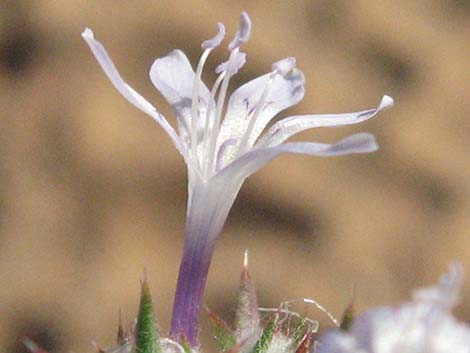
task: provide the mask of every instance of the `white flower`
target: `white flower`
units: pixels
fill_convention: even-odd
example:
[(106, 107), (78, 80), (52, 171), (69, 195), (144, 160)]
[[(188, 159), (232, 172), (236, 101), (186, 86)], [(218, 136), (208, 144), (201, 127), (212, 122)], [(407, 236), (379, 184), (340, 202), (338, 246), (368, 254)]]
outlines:
[[(305, 81), (303, 73), (297, 68), (295, 58), (289, 57), (273, 64), (271, 71), (241, 86), (233, 92), (225, 105), (229, 81), (246, 62), (246, 54), (240, 51), (240, 46), (250, 38), (251, 23), (247, 13), (241, 13), (239, 30), (229, 46), (230, 55), (228, 61), (219, 65), (215, 70), (219, 75), (210, 91), (200, 77), (209, 53), (220, 44), (225, 34), (225, 27), (219, 22), (217, 36), (202, 43), (204, 50), (195, 72), (182, 50), (176, 50), (162, 58), (156, 59), (150, 69), (150, 79), (172, 107), (177, 119), (177, 132), (155, 108), (122, 79), (103, 46), (95, 39), (92, 30), (86, 29), (82, 34), (102, 68), (117, 90), (131, 103), (154, 119), (166, 132), (185, 161), (188, 171), (188, 198), (186, 240), (174, 308), (181, 314), (173, 316), (172, 333), (183, 331), (191, 343), (195, 342), (195, 331), (187, 328), (196, 322), (205, 282), (215, 242), (221, 231), (228, 213), (244, 180), (282, 153), (294, 153), (321, 156), (330, 156), (371, 152), (378, 148), (373, 136), (365, 133), (355, 134), (334, 144), (299, 142), (285, 143), (287, 139), (304, 130), (316, 127), (331, 127), (359, 123), (371, 118), (380, 111), (391, 106), (394, 100), (385, 95), (377, 108), (353, 113), (318, 115), (298, 115), (279, 120), (270, 127), (266, 128), (278, 113), (298, 103), (304, 97)], [(192, 295), (197, 297), (193, 302), (187, 298)]]
[(377, 108), (353, 113), (340, 114), (291, 116), (278, 121), (263, 133), (266, 127), (279, 112), (298, 103), (304, 96), (305, 81), (302, 72), (295, 67), (295, 58), (287, 58), (272, 65), (272, 71), (241, 86), (231, 94), (224, 114), (224, 103), (230, 79), (245, 62), (245, 54), (239, 50), (241, 44), (249, 39), (251, 25), (248, 17), (244, 12), (241, 17), (241, 29), (230, 45), (229, 61), (218, 66), (219, 76), (210, 92), (201, 79), (201, 73), (208, 55), (223, 39), (225, 30), (222, 24), (218, 24), (219, 31), (216, 37), (203, 43), (204, 52), (195, 72), (182, 50), (176, 50), (154, 62), (150, 70), (151, 81), (167, 100), (176, 114), (178, 125), (178, 134), (168, 122), (150, 103), (124, 82), (104, 48), (95, 38), (91, 29), (86, 29), (82, 34), (103, 69), (115, 87), (128, 101), (153, 118), (161, 125), (185, 160), (191, 179), (199, 179), (205, 183), (214, 180), (220, 180), (226, 185), (239, 183), (281, 153), (289, 152), (325, 156), (370, 152), (378, 149), (373, 136), (368, 134), (357, 134), (332, 145), (320, 143), (284, 143), (288, 138), (304, 130), (316, 127), (335, 126), (359, 123), (372, 117), (378, 112), (393, 105), (393, 100), (385, 95)]
[(354, 322), (350, 330), (346, 332), (338, 329), (331, 330), (321, 337), (317, 348), (316, 353), (470, 353), (470, 327), (456, 320), (452, 315), (450, 311), (457, 303), (464, 270), (459, 264), (452, 264), (446, 274), (442, 276), (440, 282), (435, 286), (415, 291), (413, 297), (413, 301), (396, 307), (384, 307), (371, 310), (358, 317)]

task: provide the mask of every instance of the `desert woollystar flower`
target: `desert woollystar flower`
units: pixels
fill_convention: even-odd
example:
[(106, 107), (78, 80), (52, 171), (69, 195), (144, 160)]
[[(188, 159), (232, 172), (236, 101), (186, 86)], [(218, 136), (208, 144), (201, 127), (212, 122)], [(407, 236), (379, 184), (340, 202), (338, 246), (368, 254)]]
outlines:
[(247, 13), (241, 13), (239, 31), (229, 45), (229, 59), (216, 68), (217, 78), (210, 91), (200, 78), (208, 55), (222, 42), (226, 31), (222, 23), (217, 23), (218, 31), (217, 36), (202, 43), (203, 53), (195, 71), (182, 50), (176, 50), (161, 58), (155, 60), (150, 69), (150, 79), (172, 107), (177, 119), (177, 132), (153, 106), (122, 79), (103, 46), (95, 39), (92, 30), (86, 29), (82, 34), (102, 68), (116, 89), (132, 104), (155, 120), (166, 132), (187, 165), (188, 177), (188, 200), (185, 244), (175, 297), (171, 330), (173, 337), (184, 336), (193, 346), (197, 344), (198, 318), (207, 275), (215, 244), (231, 207), (245, 179), (282, 153), (294, 153), (321, 156), (332, 156), (376, 151), (377, 146), (373, 136), (365, 133), (356, 134), (333, 144), (302, 142), (284, 142), (290, 137), (306, 129), (353, 124), (367, 120), (382, 110), (393, 105), (393, 100), (385, 95), (377, 108), (353, 113), (320, 115), (298, 115), (279, 120), (267, 129), (268, 125), (279, 112), (298, 103), (304, 97), (305, 85), (304, 75), (296, 66), (295, 58), (291, 57), (273, 63), (271, 71), (243, 85), (234, 91), (225, 105), (230, 78), (245, 64), (246, 54), (240, 51), (240, 46), (250, 38), (251, 23)]
[(347, 332), (337, 329), (330, 330), (320, 338), (316, 353), (470, 353), (470, 327), (464, 323), (458, 321), (451, 315), (451, 310), (458, 302), (463, 276), (463, 268), (459, 263), (453, 263), (447, 273), (442, 276), (440, 281), (437, 285), (415, 291), (413, 297), (413, 301), (394, 307), (383, 307), (371, 310), (358, 317), (353, 323)]

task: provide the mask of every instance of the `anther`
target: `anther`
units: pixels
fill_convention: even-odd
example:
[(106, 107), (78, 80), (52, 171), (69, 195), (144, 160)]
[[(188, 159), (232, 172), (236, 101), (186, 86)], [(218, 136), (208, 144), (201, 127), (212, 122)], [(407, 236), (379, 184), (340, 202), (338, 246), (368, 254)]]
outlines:
[(296, 67), (296, 59), (293, 57), (288, 57), (286, 58), (278, 61), (272, 64), (272, 71), (274, 71), (284, 76)]
[[(236, 52), (229, 72), (225, 73), (231, 76), (235, 75), (239, 70), (246, 62), (246, 53), (240, 52)], [(216, 67), (215, 72), (218, 74), (224, 71), (227, 71), (228, 67), (228, 61), (227, 61), (220, 64)]]
[(221, 43), (225, 36), (225, 27), (220, 21), (218, 24), (217, 22), (218, 33), (212, 38), (204, 41), (201, 45), (203, 49), (213, 49), (219, 45)]
[(242, 43), (247, 42), (250, 36), (251, 30), (251, 21), (247, 13), (246, 12), (242, 12), (240, 16), (239, 29), (234, 39), (229, 45), (229, 50), (231, 51), (239, 47)]

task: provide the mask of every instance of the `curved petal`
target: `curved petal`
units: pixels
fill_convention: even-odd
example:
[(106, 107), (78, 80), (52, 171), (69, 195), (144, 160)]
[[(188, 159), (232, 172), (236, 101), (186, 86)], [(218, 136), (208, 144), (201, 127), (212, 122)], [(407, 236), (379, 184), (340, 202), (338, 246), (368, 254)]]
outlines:
[[(180, 50), (174, 50), (166, 56), (155, 60), (150, 69), (150, 77), (152, 82), (172, 107), (177, 116), (181, 135), (182, 132), (185, 137), (189, 136), (188, 128), (190, 127), (193, 89), (196, 77), (196, 75), (186, 55)], [(198, 127), (203, 129), (205, 120), (207, 107), (210, 97), (210, 92), (204, 83), (200, 81), (198, 109), (199, 121)]]
[[(458, 294), (462, 279), (463, 267), (455, 262), (450, 267), (448, 271), (435, 286), (420, 290), (414, 293), (414, 301), (391, 307), (381, 307), (367, 311), (357, 317), (349, 330), (331, 330), (319, 338), (318, 353), (353, 353), (366, 352), (370, 353), (391, 352), (424, 352), (429, 353), (446, 352), (470, 352), (470, 327), (462, 322), (458, 322), (450, 313), (451, 306), (455, 304), (455, 298)], [(446, 296), (450, 294), (450, 301)]]
[(276, 157), (282, 153), (293, 153), (327, 157), (328, 156), (336, 156), (357, 153), (366, 153), (376, 151), (378, 146), (373, 135), (366, 133), (359, 133), (350, 136), (333, 144), (302, 142), (288, 143), (282, 144), (272, 147), (266, 147), (253, 149), (225, 167), (214, 176), (214, 181), (217, 180), (221, 181), (226, 180), (243, 180), (266, 165)]
[(353, 113), (335, 114), (304, 115), (288, 117), (277, 122), (261, 137), (257, 144), (260, 147), (274, 146), (283, 142), (292, 136), (302, 131), (313, 128), (320, 127), (328, 127), (346, 125), (360, 123), (373, 117), (382, 110), (389, 108), (393, 106), (393, 99), (385, 94), (377, 108)]
[(464, 271), (462, 264), (456, 262), (451, 263), (447, 272), (443, 275), (442, 275), (438, 284), (433, 286), (419, 289), (413, 292), (413, 298), (415, 301), (428, 302), (444, 308), (451, 308), (457, 304), (460, 297), (460, 292), (463, 280)]
[[(250, 119), (261, 97), (266, 86), (271, 78), (272, 73), (268, 73), (253, 80), (243, 85), (233, 92), (230, 98), (227, 106), (227, 110), (218, 138), (218, 143), (219, 147), (225, 140), (233, 138), (239, 140), (243, 135), (248, 127)], [(305, 79), (303, 74), (299, 69), (295, 69), (283, 76), (278, 74), (274, 77), (263, 107), (258, 116), (248, 142), (248, 146), (252, 146), (258, 137), (273, 117), (281, 111), (296, 104), (303, 98), (305, 91)], [(231, 156), (227, 156), (229, 161)]]
[(145, 113), (151, 116), (166, 132), (180, 153), (185, 157), (186, 154), (178, 136), (174, 130), (164, 117), (158, 112), (152, 104), (151, 104), (124, 81), (119, 74), (112, 61), (102, 44), (95, 39), (91, 29), (87, 28), (82, 34), (82, 36), (89, 46), (101, 67), (115, 88), (132, 104)]
[(287, 74), (296, 67), (296, 58), (294, 57), (288, 57), (273, 63), (272, 66), (272, 70), (277, 72), (281, 74), (281, 75), (285, 75)]
[(317, 344), (316, 353), (356, 353), (360, 352), (360, 348), (357, 345), (356, 339), (342, 330), (330, 329), (323, 334), (319, 340)]

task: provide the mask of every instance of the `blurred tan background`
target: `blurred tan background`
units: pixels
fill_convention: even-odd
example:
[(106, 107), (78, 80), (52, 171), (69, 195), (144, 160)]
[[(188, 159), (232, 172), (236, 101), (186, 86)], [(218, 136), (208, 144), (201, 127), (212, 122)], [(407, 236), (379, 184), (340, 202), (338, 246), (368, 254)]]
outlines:
[[(176, 48), (184, 49), (195, 66), (201, 42), (214, 34), (216, 21), (224, 21), (230, 38), (236, 31), (240, 11), (248, 10), (253, 22), (252, 38), (245, 48), (249, 61), (231, 87), (268, 71), (272, 62), (293, 54), (307, 77), (307, 94), (302, 103), (284, 114), (354, 111), (374, 107), (386, 92), (395, 98), (397, 107), (364, 124), (345, 128), (312, 130), (299, 136), (299, 140), (334, 141), (355, 132), (366, 131), (376, 134), (382, 149), (375, 154), (324, 159), (284, 155), (247, 181), (230, 215), (214, 257), (207, 288), (206, 304), (231, 319), (244, 248), (251, 251), (251, 268), (260, 294), (260, 305), (273, 307), (283, 300), (301, 297), (313, 297), (338, 316), (349, 300), (351, 285), (357, 284), (357, 309), (406, 300), (413, 288), (434, 283), (452, 259), (463, 261), (470, 278), (470, 100), (470, 2), (466, 0), (424, 0), (200, 1), (17, 1), (1, 0), (0, 15), (0, 352), (25, 352), (18, 339), (27, 334), (53, 352), (91, 352), (90, 339), (109, 346), (113, 343), (119, 308), (129, 324), (136, 313), (140, 278), (147, 267), (162, 331), (167, 331), (183, 237), (186, 196), (185, 165), (157, 124), (126, 102), (112, 87), (79, 34), (87, 26), (93, 29), (128, 83), (154, 103), (173, 122), (172, 112), (146, 76), (153, 60)], [(457, 315), (464, 320), (470, 318), (469, 279)], [(226, 58), (226, 42), (209, 60), (209, 69)], [(321, 313), (302, 306), (295, 308), (325, 322)]]

